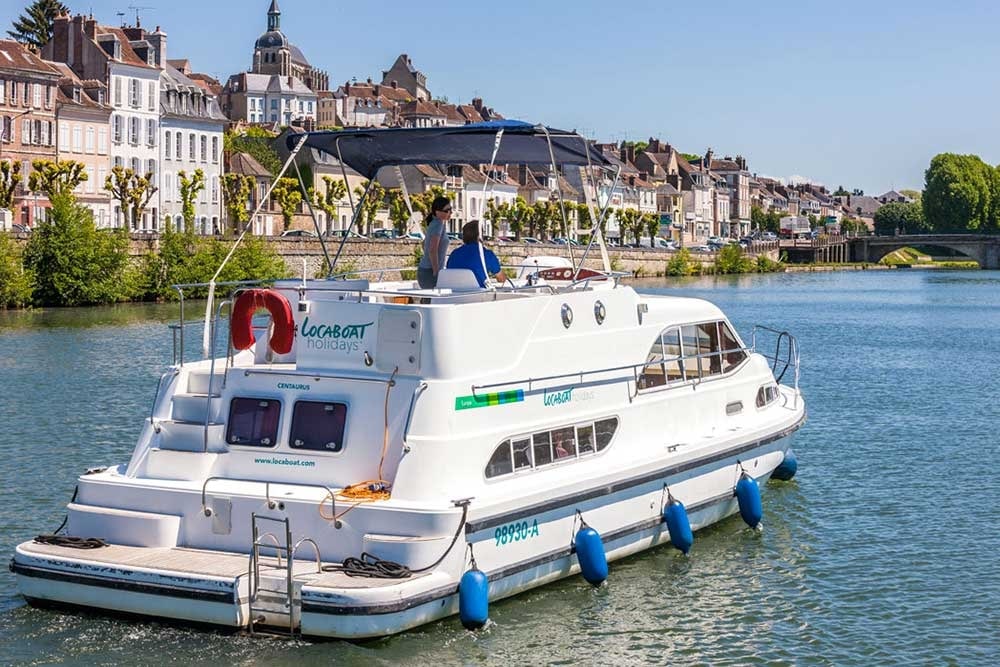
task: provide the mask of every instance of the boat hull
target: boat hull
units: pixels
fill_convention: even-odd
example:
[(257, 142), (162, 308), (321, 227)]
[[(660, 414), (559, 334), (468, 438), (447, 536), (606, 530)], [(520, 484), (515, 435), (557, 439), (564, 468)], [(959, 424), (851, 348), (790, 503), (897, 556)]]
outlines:
[[(486, 516), (470, 515), (465, 537), (472, 544), (480, 567), (489, 577), (489, 598), (493, 602), (578, 573), (580, 568), (569, 544), (578, 524), (578, 510), (600, 533), (609, 562), (667, 543), (671, 539), (661, 516), (665, 484), (685, 502), (692, 528), (697, 531), (739, 511), (733, 491), (741, 467), (763, 484), (781, 462), (801, 421), (767, 438), (731, 447), (714, 455), (599, 487), (590, 488), (537, 507)], [(54, 603), (232, 628), (249, 626), (247, 555), (216, 552), (225, 563), (216, 563), (213, 576), (193, 573), (183, 558), (211, 558), (213, 551), (108, 546), (123, 551), (120, 558), (111, 553), (98, 562), (89, 552), (28, 542), (18, 546), (11, 566), (22, 594), (32, 603)], [(390, 635), (459, 613), (458, 573), (444, 567), (412, 579), (367, 585), (343, 578), (338, 586), (311, 584), (306, 561), (295, 561), (295, 579), (300, 581), (299, 633), (304, 636), (357, 639)], [(539, 525), (536, 536), (501, 545), (498, 526), (522, 522)], [(149, 556), (148, 562), (167, 562), (166, 552), (180, 564), (177, 568), (134, 565)]]

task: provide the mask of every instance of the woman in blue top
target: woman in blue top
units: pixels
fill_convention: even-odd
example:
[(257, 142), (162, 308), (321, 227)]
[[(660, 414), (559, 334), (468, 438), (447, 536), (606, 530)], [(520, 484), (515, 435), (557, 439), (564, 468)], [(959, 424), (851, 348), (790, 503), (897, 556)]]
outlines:
[(445, 268), (445, 262), (450, 239), (447, 235), (447, 223), (450, 219), (452, 211), (452, 205), (448, 198), (440, 196), (434, 199), (431, 206), (431, 212), (426, 221), (426, 228), (423, 243), (423, 253), (418, 265), (417, 276), (419, 286), (424, 289), (431, 289), (436, 287), (439, 269)]

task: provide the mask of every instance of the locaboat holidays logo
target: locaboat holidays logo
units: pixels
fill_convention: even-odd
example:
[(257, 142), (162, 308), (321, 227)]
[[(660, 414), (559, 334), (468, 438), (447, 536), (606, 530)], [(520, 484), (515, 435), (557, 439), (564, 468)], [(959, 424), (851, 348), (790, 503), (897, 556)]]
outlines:
[(306, 317), (301, 327), (300, 334), (304, 340), (308, 349), (342, 351), (349, 354), (359, 350), (369, 328), (374, 322), (370, 322), (362, 324), (342, 324), (310, 323), (309, 318)]
[(588, 401), (594, 399), (594, 391), (583, 390), (573, 387), (567, 389), (559, 391), (551, 391), (545, 390), (543, 393), (543, 403), (545, 407), (557, 406), (573, 402)]

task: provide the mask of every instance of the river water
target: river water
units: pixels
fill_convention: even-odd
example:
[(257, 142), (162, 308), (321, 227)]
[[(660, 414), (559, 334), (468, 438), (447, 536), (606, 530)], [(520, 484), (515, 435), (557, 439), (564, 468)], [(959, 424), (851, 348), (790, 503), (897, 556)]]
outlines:
[[(797, 335), (802, 352), (802, 380), (810, 417), (795, 444), (801, 467), (795, 482), (768, 485), (764, 498), (764, 531), (754, 534), (735, 518), (698, 533), (690, 557), (666, 547), (612, 564), (608, 583), (594, 590), (578, 576), (491, 606), (491, 624), (484, 632), (468, 633), (453, 618), (393, 638), (365, 643), (283, 641), (28, 608), (17, 594), (11, 573), (0, 572), (0, 664), (137, 664), (344, 665), (609, 664), (993, 665), (1000, 659), (1000, 541), (997, 365), (1000, 361), (1000, 272), (882, 271), (709, 278), (639, 283), (639, 290), (703, 297), (720, 305), (745, 337), (755, 322), (787, 329)], [(176, 317), (176, 306), (129, 305), (111, 308), (0, 314), (0, 553), (7, 557), (18, 542), (58, 526), (78, 473), (89, 467), (126, 461), (172, 344), (165, 324)]]

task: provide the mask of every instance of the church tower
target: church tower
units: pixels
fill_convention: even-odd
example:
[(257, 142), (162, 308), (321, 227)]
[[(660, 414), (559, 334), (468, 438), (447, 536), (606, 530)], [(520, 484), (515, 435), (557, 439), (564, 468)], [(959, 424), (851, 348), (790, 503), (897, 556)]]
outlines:
[(267, 31), (260, 36), (256, 41), (251, 72), (261, 74), (288, 76), (293, 75), (292, 68), (292, 55), (288, 38), (280, 31), (280, 19), (281, 13), (276, 0), (272, 0), (267, 13)]

